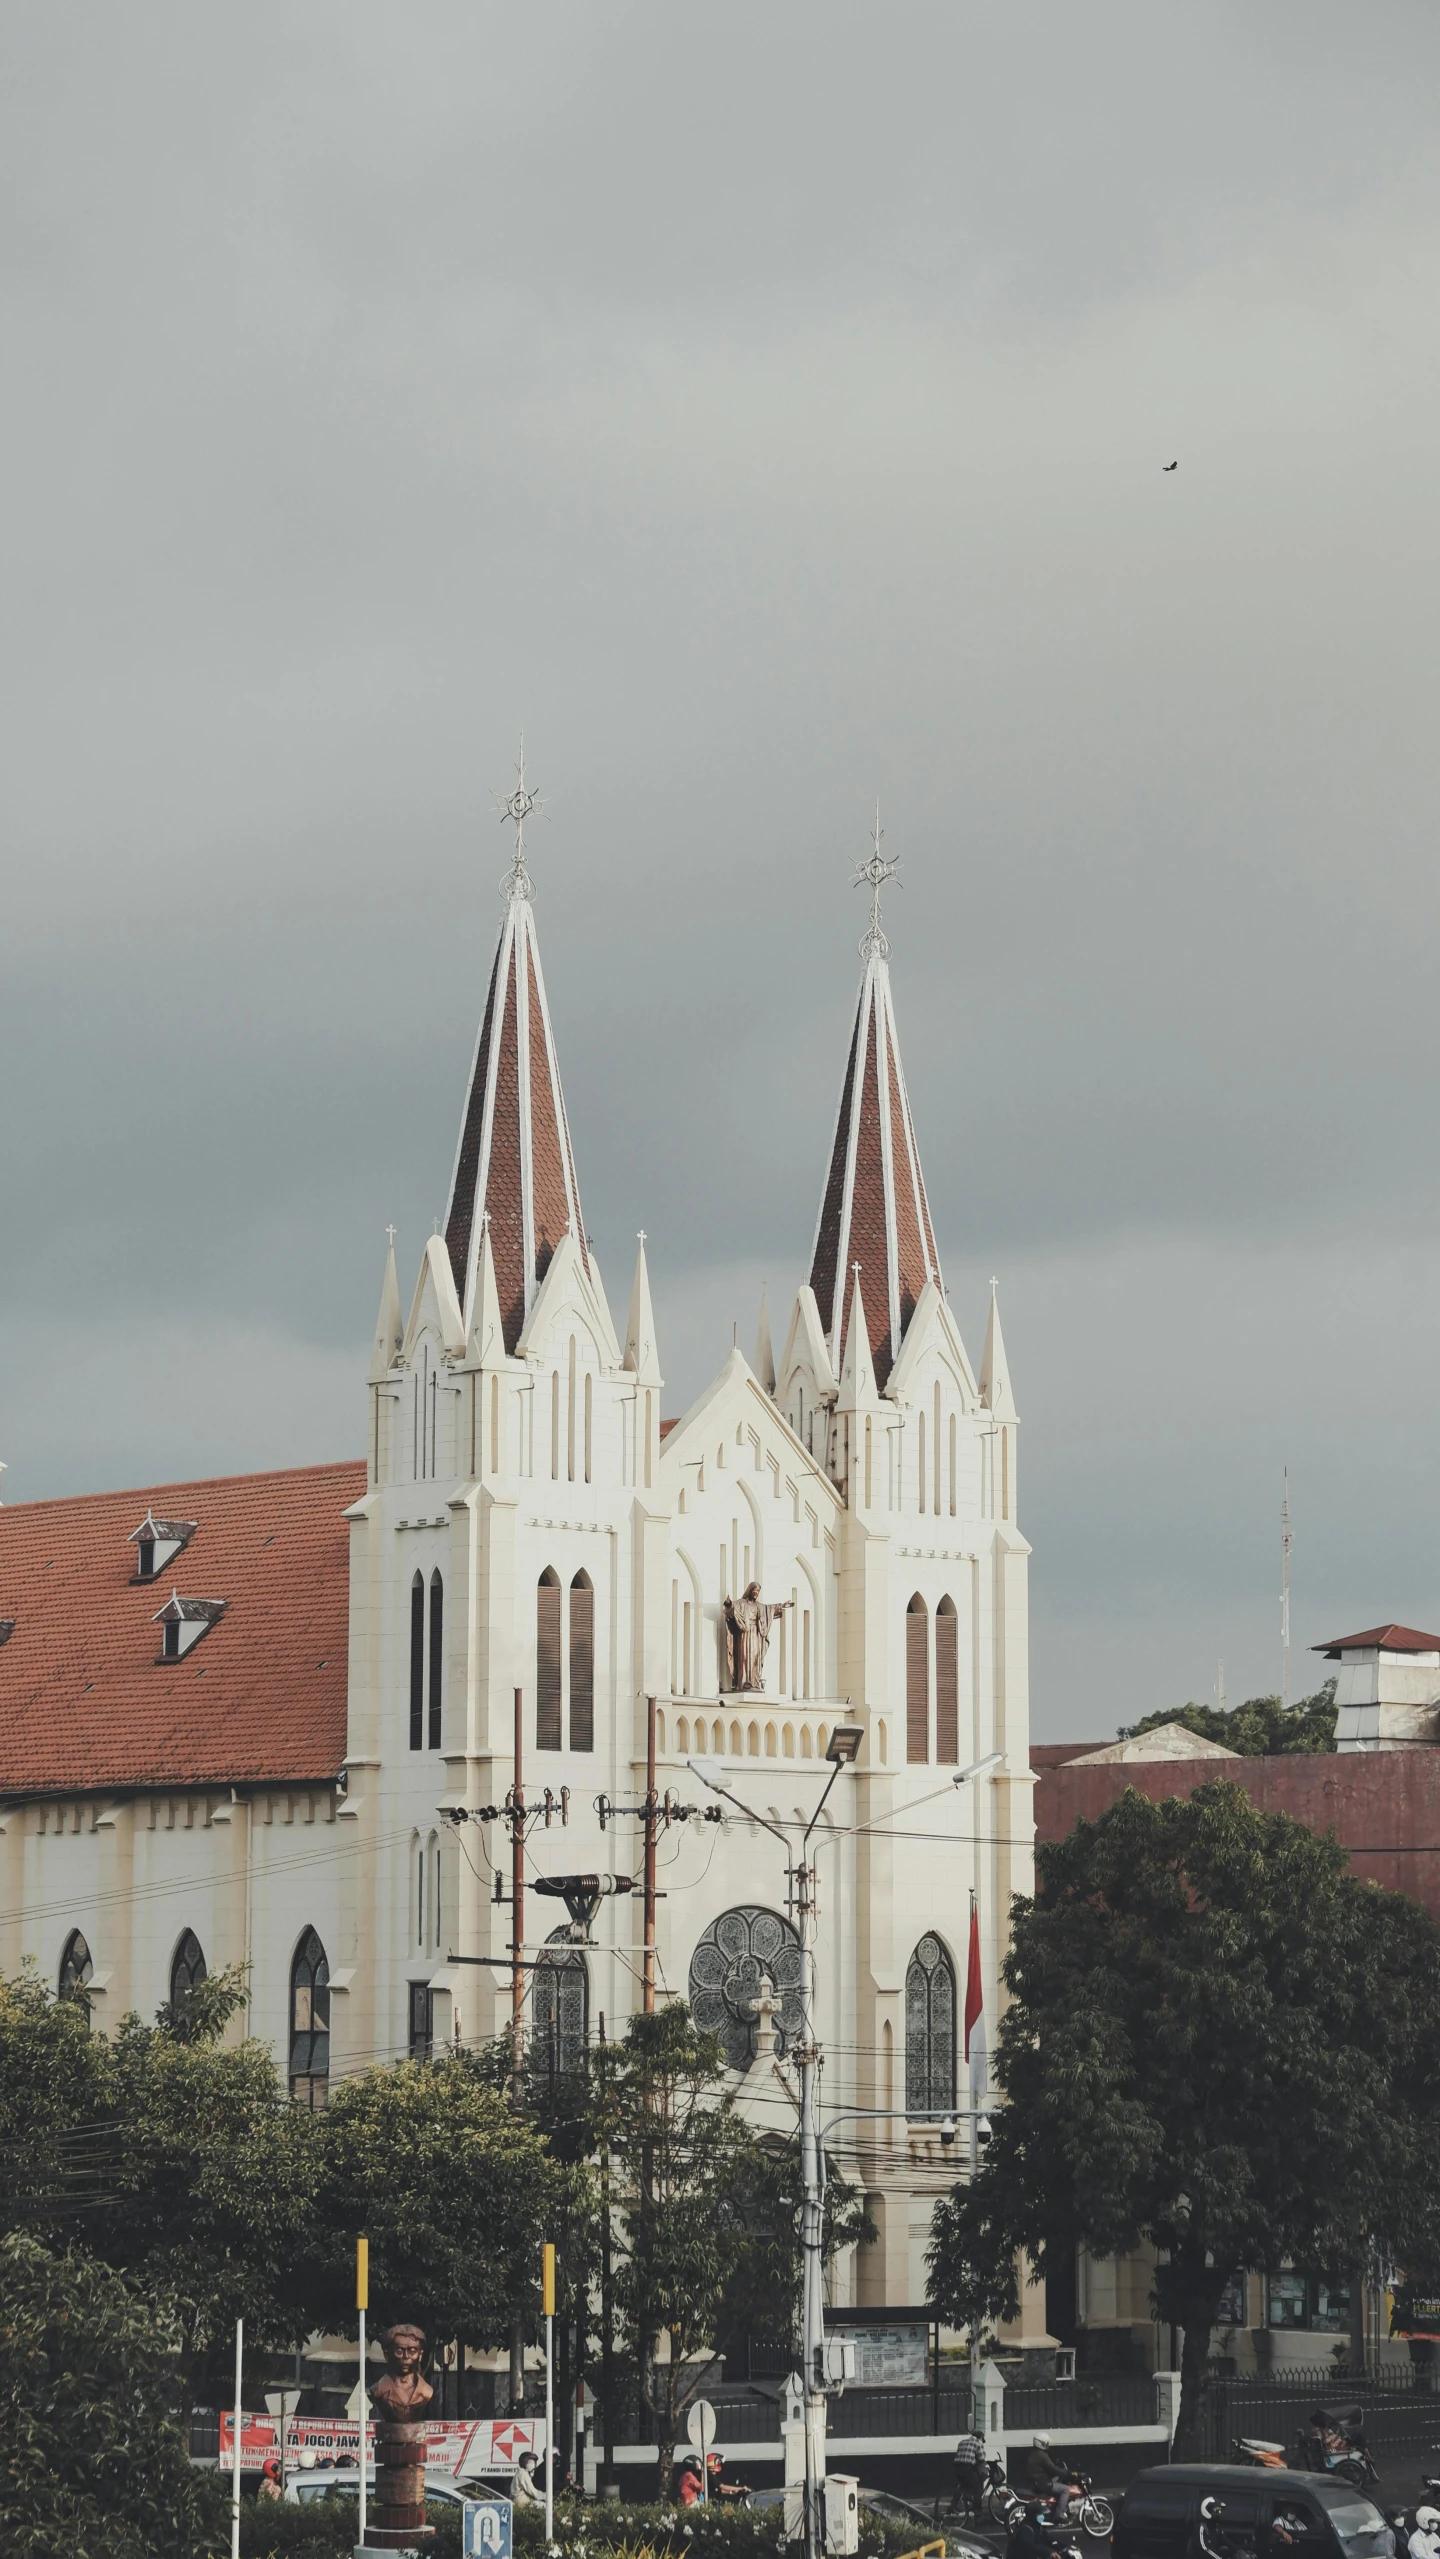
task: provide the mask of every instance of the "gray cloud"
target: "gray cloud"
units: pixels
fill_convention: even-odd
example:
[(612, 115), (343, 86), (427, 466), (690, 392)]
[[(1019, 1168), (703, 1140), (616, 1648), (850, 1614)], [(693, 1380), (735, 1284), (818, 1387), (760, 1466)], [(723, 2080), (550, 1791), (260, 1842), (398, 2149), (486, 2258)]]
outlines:
[(1026, 1421), (1025, 1523), (1034, 1540), (1037, 1724), (1060, 1730), (1198, 1687), (1225, 1651), (1232, 1693), (1271, 1682), (1278, 1467), (1292, 1460), (1316, 1616), (1423, 1615), (1433, 1575), (1429, 1275), (1440, 1218), (1431, 1130), (1437, 539), (1432, 477), (1440, 269), (1435, 18), (1418, 6), (843, 8), (482, 7), (267, 6), (210, 16), (143, 4), (76, 31), (55, 13), (12, 11), (0, 42), (0, 312), (11, 364), (0, 434), (5, 932), (0, 957), (0, 1445), (12, 1497), (353, 1446), (383, 1225), (395, 1216), (412, 1260), (443, 1198), (504, 860), (492, 803), (522, 724), (552, 812), (535, 845), (540, 924), (588, 1216), (616, 1299), (645, 1224), (677, 1403), (805, 1263), (852, 998), (860, 905), (847, 885), (877, 788), (905, 887), (889, 901), (902, 1037), (947, 1271), (973, 1347), (995, 1267)]

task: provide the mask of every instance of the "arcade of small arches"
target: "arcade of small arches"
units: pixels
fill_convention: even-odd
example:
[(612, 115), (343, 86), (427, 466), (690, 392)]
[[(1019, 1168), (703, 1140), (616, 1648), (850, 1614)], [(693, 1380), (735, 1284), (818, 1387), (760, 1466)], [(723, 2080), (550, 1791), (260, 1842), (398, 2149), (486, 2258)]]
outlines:
[[(327, 1953), (316, 1929), (307, 1925), (296, 1945), (290, 1967), (287, 2066), (289, 2093), (293, 2101), (314, 2109), (326, 2104), (330, 2073), (330, 1979)], [(205, 1952), (194, 1930), (186, 1926), (175, 1944), (168, 1971), (168, 2005), (182, 2017), (187, 2003), (209, 1977)], [(87, 2001), (95, 1970), (92, 1951), (83, 1933), (75, 1928), (66, 1938), (58, 1970), (57, 1990), (59, 1999)]]
[[(741, 1717), (692, 1713), (673, 1697), (667, 1706), (657, 1707), (657, 1753), (683, 1758), (691, 1754), (735, 1759), (747, 1757), (824, 1762), (832, 1728), (827, 1720), (770, 1714)], [(876, 1754), (881, 1765), (888, 1761), (888, 1725), (882, 1717), (876, 1724)]]

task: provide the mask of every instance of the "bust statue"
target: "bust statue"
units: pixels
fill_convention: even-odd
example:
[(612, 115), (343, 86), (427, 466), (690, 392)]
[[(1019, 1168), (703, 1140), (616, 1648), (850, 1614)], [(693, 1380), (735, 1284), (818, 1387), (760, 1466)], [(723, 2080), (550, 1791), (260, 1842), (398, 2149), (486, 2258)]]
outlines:
[(412, 2323), (400, 2322), (383, 2332), (381, 2340), (386, 2354), (386, 2370), (371, 2388), (369, 2395), (379, 2417), (393, 2424), (422, 2421), (433, 2397), (432, 2385), (426, 2380), (422, 2369), (427, 2340), (423, 2331)]

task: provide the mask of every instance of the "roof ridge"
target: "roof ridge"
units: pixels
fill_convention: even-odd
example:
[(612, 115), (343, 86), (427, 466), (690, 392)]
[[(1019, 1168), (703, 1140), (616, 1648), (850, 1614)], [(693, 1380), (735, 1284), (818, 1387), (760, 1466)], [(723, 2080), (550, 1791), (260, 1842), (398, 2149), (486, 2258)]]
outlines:
[(86, 1492), (46, 1496), (0, 1505), (0, 1524), (17, 1513), (31, 1514), (49, 1508), (72, 1508), (83, 1503), (144, 1499), (151, 1507), (158, 1496), (183, 1492), (201, 1492), (213, 1488), (282, 1481), (289, 1482), (306, 1475), (319, 1477), (349, 1470), (367, 1471), (364, 1455), (310, 1463), (297, 1467), (260, 1469), (196, 1478), (171, 1478), (162, 1482), (118, 1486)]

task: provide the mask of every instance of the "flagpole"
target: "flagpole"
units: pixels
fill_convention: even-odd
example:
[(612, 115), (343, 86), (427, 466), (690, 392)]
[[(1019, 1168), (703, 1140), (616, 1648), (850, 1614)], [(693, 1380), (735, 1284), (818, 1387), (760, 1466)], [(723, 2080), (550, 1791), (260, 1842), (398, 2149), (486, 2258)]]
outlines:
[(970, 1922), (964, 2022), (964, 2055), (968, 2067), (972, 2118), (972, 2173), (978, 2170), (980, 2162), (979, 2124), (986, 2093), (987, 2066), (981, 1945), (977, 1895), (973, 1886), (970, 1892)]

